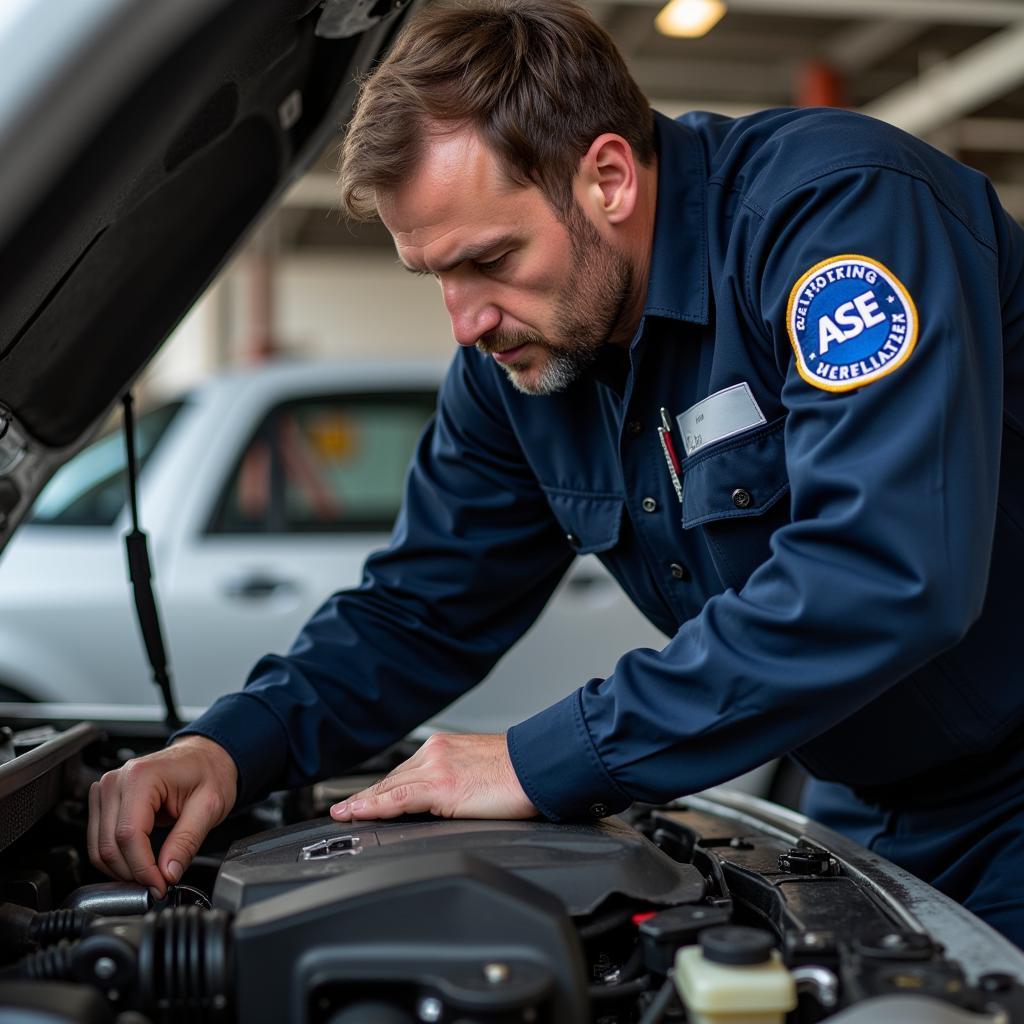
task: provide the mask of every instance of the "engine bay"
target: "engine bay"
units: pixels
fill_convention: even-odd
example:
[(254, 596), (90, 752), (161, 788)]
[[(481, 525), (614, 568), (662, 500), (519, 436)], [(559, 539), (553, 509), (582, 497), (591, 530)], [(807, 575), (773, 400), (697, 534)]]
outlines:
[(344, 826), (322, 815), (338, 794), (358, 790), (365, 778), (337, 779), (296, 794), (279, 794), (230, 818), (215, 832), (180, 882), (159, 902), (142, 886), (99, 879), (84, 854), (85, 792), (99, 773), (138, 750), (86, 723), (64, 729), (6, 730), (0, 785), (0, 1021), (165, 1022), (321, 1022), (335, 1024), (407, 1024), (421, 1022), (656, 1024), (661, 1021), (723, 1022), (1024, 1021), (1024, 955), (958, 906), (886, 862), (786, 811), (742, 795), (703, 795), (662, 807), (636, 806), (622, 816), (585, 824), (437, 820), (421, 817)]

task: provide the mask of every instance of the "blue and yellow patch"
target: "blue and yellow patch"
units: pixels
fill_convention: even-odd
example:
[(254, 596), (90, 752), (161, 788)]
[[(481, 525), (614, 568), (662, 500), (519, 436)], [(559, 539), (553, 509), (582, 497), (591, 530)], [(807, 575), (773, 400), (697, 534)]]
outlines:
[(803, 274), (791, 290), (787, 310), (787, 327), (801, 378), (816, 387), (836, 393), (860, 388), (894, 371), (908, 359), (916, 343), (918, 331), (917, 309), (909, 293), (896, 276), (880, 262), (862, 255), (844, 254), (822, 261)]

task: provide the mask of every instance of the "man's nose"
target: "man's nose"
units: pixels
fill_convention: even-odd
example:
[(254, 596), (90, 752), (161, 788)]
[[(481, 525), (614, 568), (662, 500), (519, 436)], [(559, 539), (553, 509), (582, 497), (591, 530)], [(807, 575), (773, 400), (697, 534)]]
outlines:
[(456, 342), (462, 346), (472, 346), (483, 336), (497, 327), (501, 318), (500, 310), (478, 289), (467, 283), (456, 281), (442, 281), (442, 289), (445, 305), (452, 324), (453, 334)]

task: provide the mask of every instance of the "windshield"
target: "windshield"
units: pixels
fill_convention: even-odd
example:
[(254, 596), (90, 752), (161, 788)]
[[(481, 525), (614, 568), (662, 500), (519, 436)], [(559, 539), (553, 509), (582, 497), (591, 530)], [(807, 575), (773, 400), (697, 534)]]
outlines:
[[(127, 501), (125, 441), (120, 421), (58, 470), (37, 498), (27, 522), (35, 525), (86, 526), (112, 526)], [(183, 403), (175, 402), (155, 408), (137, 418), (135, 436), (137, 461), (140, 473)]]

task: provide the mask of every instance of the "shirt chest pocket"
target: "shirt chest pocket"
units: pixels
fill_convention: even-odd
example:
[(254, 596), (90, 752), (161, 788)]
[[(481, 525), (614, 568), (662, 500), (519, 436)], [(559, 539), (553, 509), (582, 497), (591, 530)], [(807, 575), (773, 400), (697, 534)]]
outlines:
[(753, 571), (770, 556), (769, 542), (773, 532), (790, 521), (789, 502), (784, 500), (790, 490), (785, 460), (784, 436), (785, 416), (776, 420), (748, 433), (702, 450), (684, 461), (682, 466), (683, 482), (682, 523), (684, 530), (700, 529), (724, 586), (739, 590)]
[(588, 494), (575, 491), (544, 487), (546, 498), (570, 545), (580, 555), (607, 552), (618, 543), (624, 503), (622, 497), (605, 494)]

